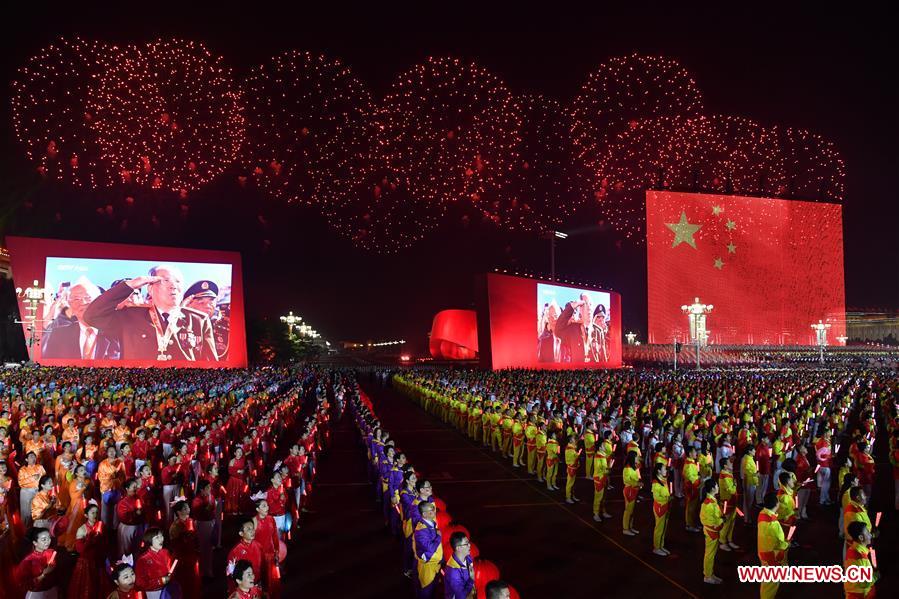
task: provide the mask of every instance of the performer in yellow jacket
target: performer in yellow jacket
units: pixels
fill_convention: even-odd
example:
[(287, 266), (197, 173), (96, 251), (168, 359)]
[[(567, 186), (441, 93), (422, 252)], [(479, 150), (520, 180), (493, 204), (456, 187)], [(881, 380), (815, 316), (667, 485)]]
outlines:
[(528, 419), (524, 434), (525, 434), (526, 456), (528, 473), (533, 475), (536, 471), (536, 438), (538, 429), (536, 425), (536, 416), (531, 414)]
[(545, 473), (546, 451), (547, 437), (545, 425), (543, 422), (538, 425), (537, 433), (535, 437), (536, 469), (537, 478), (539, 482), (544, 482), (546, 471)]
[(558, 464), (560, 452), (560, 448), (555, 432), (551, 432), (549, 438), (546, 443), (546, 484), (548, 490), (558, 490), (557, 482)]
[(491, 450), (495, 452), (502, 447), (502, 432), (501, 421), (503, 420), (503, 416), (501, 412), (501, 408), (496, 406), (490, 420), (492, 434), (490, 442), (491, 444)]
[(797, 503), (795, 495), (795, 475), (788, 471), (782, 471), (778, 477), (779, 487), (777, 491), (778, 503), (778, 517), (785, 529), (788, 529), (796, 524), (796, 507)]
[(587, 479), (592, 479), (596, 441), (597, 441), (596, 433), (593, 429), (593, 422), (588, 420), (586, 429), (583, 436), (585, 460), (585, 474)]
[(746, 447), (745, 453), (741, 461), (741, 473), (743, 488), (743, 499), (744, 523), (751, 524), (751, 518), (757, 487), (759, 483), (759, 476), (757, 466), (755, 460), (755, 446), (751, 444)]
[(667, 480), (667, 465), (664, 463), (655, 463), (652, 487), (653, 501), (653, 512), (655, 519), (655, 524), (653, 537), (654, 553), (660, 556), (667, 556), (671, 554), (665, 547), (665, 539), (669, 515), (670, 493)]
[(565, 489), (566, 499), (566, 503), (571, 504), (580, 501), (577, 497), (573, 495), (573, 489), (574, 483), (577, 477), (577, 471), (581, 452), (577, 446), (577, 439), (575, 435), (570, 435), (565, 451), (566, 473), (566, 485)]
[(512, 429), (514, 421), (513, 416), (514, 412), (510, 409), (508, 409), (501, 421), (501, 452), (503, 457), (511, 457), (512, 455), (511, 449), (512, 435)]
[(714, 478), (709, 478), (704, 484), (702, 490), (702, 504), (700, 514), (700, 520), (702, 524), (705, 537), (705, 549), (703, 563), (703, 570), (704, 582), (710, 584), (721, 584), (722, 579), (714, 575), (714, 565), (719, 544), (718, 540), (724, 521), (717, 498), (718, 486)]
[[(869, 527), (863, 522), (855, 521), (849, 524), (847, 531), (847, 539), (849, 543), (844, 560), (844, 569), (850, 566), (873, 568), (871, 557), (871, 546), (872, 538)], [(845, 595), (847, 599), (866, 599), (875, 597), (875, 585), (877, 577), (876, 572), (870, 581), (857, 581), (851, 582), (847, 580), (844, 584)]]
[[(607, 513), (603, 507), (605, 491), (608, 486), (609, 478), (609, 465), (607, 448), (606, 443), (602, 443), (596, 450), (594, 457), (593, 475), (594, 485), (593, 518), (595, 521), (600, 522), (605, 518), (612, 518), (611, 514)], [(612, 444), (608, 444), (609, 451)], [(607, 430), (606, 435), (610, 434)]]
[[(767, 494), (764, 499), (764, 507), (758, 516), (757, 531), (757, 546), (758, 556), (762, 566), (778, 566), (787, 565), (787, 553), (790, 543), (785, 539), (784, 532), (777, 515), (777, 496), (773, 492)], [(761, 599), (773, 599), (778, 591), (779, 582), (762, 582), (760, 590)]]
[(740, 548), (733, 541), (733, 533), (738, 503), (737, 487), (733, 474), (733, 456), (719, 459), (719, 499), (722, 505), (724, 521), (719, 540), (720, 549), (724, 551), (730, 551)]
[(862, 487), (854, 486), (848, 491), (848, 502), (843, 510), (843, 533), (845, 541), (843, 548), (843, 555), (844, 561), (850, 544), (850, 536), (848, 531), (849, 527), (852, 522), (861, 522), (867, 527), (868, 531), (873, 531), (869, 515), (865, 506), (868, 499)]
[(484, 412), (480, 401), (474, 403), (470, 412), (469, 413), (469, 421), (468, 434), (471, 439), (478, 441), (482, 413)]
[(688, 446), (682, 472), (683, 488), (686, 500), (685, 503), (685, 512), (686, 530), (693, 532), (700, 532), (696, 519), (699, 506), (700, 484), (699, 471), (699, 467), (696, 461), (697, 450), (694, 445)]
[(636, 501), (639, 490), (643, 485), (639, 471), (638, 461), (638, 454), (631, 450), (627, 455), (623, 472), (623, 479), (624, 485), (623, 492), (625, 503), (622, 525), (623, 525), (623, 534), (630, 536), (635, 536), (640, 532), (633, 528), (633, 514)]
[(520, 418), (514, 418), (513, 421), (511, 430), (512, 438), (512, 447), (513, 467), (517, 468), (524, 464), (522, 460), (522, 453), (524, 449), (524, 438), (525, 440), (524, 426)]

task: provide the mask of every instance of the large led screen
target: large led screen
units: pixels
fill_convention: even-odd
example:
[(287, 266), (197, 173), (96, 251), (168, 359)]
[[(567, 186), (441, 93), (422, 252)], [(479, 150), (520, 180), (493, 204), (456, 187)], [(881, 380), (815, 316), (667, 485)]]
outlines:
[(727, 345), (811, 345), (816, 343), (814, 324), (830, 325), (827, 329), (827, 344), (838, 345), (845, 342), (845, 308), (841, 206), (835, 204), (695, 193), (647, 192), (646, 203), (649, 342), (667, 343), (690, 340), (689, 318), (682, 308), (697, 302), (712, 306), (706, 322), (708, 343)]
[(33, 341), (30, 351), (33, 360), (47, 365), (244, 367), (247, 361), (239, 253), (8, 237), (13, 275), (18, 288), (35, 288), (34, 281), (43, 292), (39, 302), (29, 301), (23, 291), (20, 306), (27, 342)]
[(479, 344), (483, 366), (495, 369), (520, 367), (550, 369), (593, 368), (612, 368), (621, 366), (621, 316), (620, 295), (614, 292), (592, 289), (499, 274), (488, 274), (479, 315)]

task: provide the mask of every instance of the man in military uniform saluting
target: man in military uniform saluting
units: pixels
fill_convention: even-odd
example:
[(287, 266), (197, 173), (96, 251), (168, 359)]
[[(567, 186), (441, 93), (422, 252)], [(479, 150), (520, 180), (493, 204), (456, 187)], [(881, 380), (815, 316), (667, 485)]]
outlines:
[[(216, 353), (219, 360), (226, 360), (229, 345), (230, 327), (230, 319), (219, 302), (221, 291), (216, 283), (210, 280), (201, 280), (192, 284), (184, 294), (182, 305), (194, 309), (207, 315), (211, 320)], [(226, 287), (225, 294), (226, 301), (229, 296)], [(225, 307), (226, 309), (230, 304), (230, 300)]]
[[(216, 361), (217, 357), (211, 322), (207, 315), (192, 308), (181, 306), (183, 282), (183, 276), (177, 268), (167, 265), (159, 265), (150, 269), (149, 275), (123, 281), (113, 286), (94, 300), (84, 313), (84, 319), (89, 325), (119, 337), (122, 343), (122, 359), (132, 359), (149, 360)], [(146, 286), (148, 290), (149, 305), (126, 307), (117, 311), (117, 306), (136, 290)]]

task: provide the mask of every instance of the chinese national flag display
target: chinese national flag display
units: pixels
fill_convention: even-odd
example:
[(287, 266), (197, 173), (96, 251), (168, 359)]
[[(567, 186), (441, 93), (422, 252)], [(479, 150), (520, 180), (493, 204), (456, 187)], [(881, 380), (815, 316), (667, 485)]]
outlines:
[(845, 335), (845, 305), (843, 259), (842, 214), (840, 205), (736, 196), (649, 191), (646, 198), (649, 340), (653, 344), (689, 340), (689, 322), (681, 307), (697, 300), (714, 306), (707, 319), (708, 341), (714, 344), (815, 345), (817, 332), (810, 325), (821, 322), (832, 325), (827, 332), (827, 344), (843, 344), (837, 338)]

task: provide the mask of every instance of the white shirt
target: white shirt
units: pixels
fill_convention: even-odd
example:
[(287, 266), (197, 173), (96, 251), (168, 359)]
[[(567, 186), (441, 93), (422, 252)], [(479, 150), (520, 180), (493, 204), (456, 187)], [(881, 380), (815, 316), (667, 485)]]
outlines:
[[(80, 328), (79, 337), (79, 350), (82, 359), (94, 359), (96, 352), (96, 340), (98, 329), (86, 325), (80, 321), (78, 323)], [(92, 339), (92, 346), (90, 349), (90, 355), (84, 355), (85, 344), (90, 336)]]

